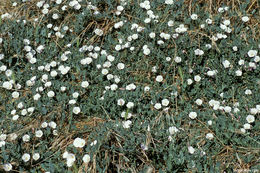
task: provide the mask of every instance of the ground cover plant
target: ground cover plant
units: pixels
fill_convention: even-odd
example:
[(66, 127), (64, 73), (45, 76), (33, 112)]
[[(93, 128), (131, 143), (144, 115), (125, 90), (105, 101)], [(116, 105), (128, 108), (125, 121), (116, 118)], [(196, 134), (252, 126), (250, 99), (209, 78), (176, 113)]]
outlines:
[(0, 172), (7, 172), (129, 172), (172, 172), (259, 172), (260, 144), (259, 116), (260, 112), (260, 81), (259, 2), (254, 0), (106, 0), (6, 0), (0, 2)]

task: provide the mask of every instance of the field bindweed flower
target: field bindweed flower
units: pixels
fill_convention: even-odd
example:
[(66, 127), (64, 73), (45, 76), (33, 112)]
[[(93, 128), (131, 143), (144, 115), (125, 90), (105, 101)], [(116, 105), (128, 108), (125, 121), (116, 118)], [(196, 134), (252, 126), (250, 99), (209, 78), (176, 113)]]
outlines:
[(193, 14), (190, 16), (192, 20), (197, 20), (198, 19), (198, 15), (197, 14)]
[(86, 143), (84, 139), (78, 138), (76, 138), (73, 143), (74, 147), (79, 148), (83, 148), (84, 147)]
[(246, 89), (245, 92), (246, 95), (251, 95), (252, 93), (253, 92), (249, 89)]
[(195, 149), (191, 146), (188, 147), (188, 151), (190, 154), (194, 154), (195, 153)]
[(162, 82), (163, 80), (163, 76), (162, 75), (158, 75), (156, 78), (157, 83), (158, 82)]
[(89, 163), (90, 161), (90, 155), (89, 154), (85, 154), (83, 157), (83, 159), (82, 159), (84, 163)]
[(212, 140), (214, 137), (212, 133), (207, 133), (206, 136), (207, 139)]
[(243, 22), (248, 22), (249, 21), (249, 17), (247, 16), (243, 16), (242, 19)]
[(229, 68), (230, 66), (230, 62), (227, 60), (223, 61), (222, 63), (224, 67), (225, 68)]
[(248, 115), (246, 118), (247, 122), (249, 123), (253, 123), (255, 121), (255, 117), (252, 115)]
[(198, 105), (202, 105), (203, 101), (200, 99), (196, 99), (195, 103)]
[(128, 127), (129, 129), (132, 123), (132, 121), (128, 120), (127, 121), (123, 121), (122, 124), (123, 124), (123, 128), (126, 128), (127, 129)]
[(177, 127), (171, 126), (173, 127), (169, 127), (169, 133), (172, 135), (180, 131), (178, 130), (180, 129), (175, 128)]
[(88, 81), (84, 81), (81, 83), (81, 87), (86, 88), (89, 86), (89, 82)]
[(251, 129), (251, 125), (247, 123), (246, 124), (245, 123), (243, 127), (245, 127), (243, 128), (247, 130)]
[(43, 134), (42, 130), (38, 130), (35, 132), (35, 136), (38, 138), (40, 138), (44, 135)]
[(98, 29), (94, 29), (96, 30), (94, 31), (96, 35), (101, 36), (103, 35), (103, 30), (96, 28)]
[(40, 157), (40, 154), (38, 153), (34, 153), (32, 157), (33, 159), (33, 160), (37, 161)]
[(197, 82), (198, 82), (202, 79), (201, 78), (199, 75), (195, 75), (197, 76), (194, 76), (194, 80)]
[(163, 107), (164, 106), (168, 106), (169, 104), (169, 100), (167, 99), (163, 99), (162, 102)]
[(161, 103), (156, 103), (154, 106), (154, 108), (158, 110), (162, 108), (162, 107)]
[(191, 112), (190, 111), (189, 116), (191, 119), (195, 119), (197, 117), (197, 113), (195, 112)]
[(126, 102), (122, 99), (118, 99), (117, 103), (119, 106), (123, 106), (125, 103)]
[(23, 153), (22, 159), (24, 162), (28, 162), (30, 159), (30, 154), (26, 153), (24, 155)]
[(23, 136), (22, 139), (24, 142), (29, 142), (30, 140), (30, 136), (26, 134), (26, 135)]
[(249, 50), (247, 54), (248, 54), (249, 58), (250, 56), (251, 58), (256, 56), (257, 54), (257, 50)]
[(81, 110), (80, 107), (74, 107), (73, 110), (74, 115), (75, 114), (79, 114)]
[(12, 164), (11, 163), (7, 163), (3, 165), (3, 169), (8, 172), (12, 170)]
[(173, 0), (165, 0), (165, 4), (170, 5), (172, 5), (174, 3)]
[(134, 103), (132, 102), (128, 102), (126, 106), (128, 107), (126, 108), (130, 108), (129, 109), (134, 107)]

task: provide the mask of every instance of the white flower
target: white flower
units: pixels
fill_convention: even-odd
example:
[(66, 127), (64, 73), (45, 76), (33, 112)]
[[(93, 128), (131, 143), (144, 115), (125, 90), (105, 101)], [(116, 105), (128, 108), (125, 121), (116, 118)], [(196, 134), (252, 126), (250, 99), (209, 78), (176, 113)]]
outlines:
[(73, 98), (78, 98), (79, 94), (78, 92), (75, 92), (72, 94)]
[(168, 21), (168, 26), (171, 27), (174, 25), (174, 22), (171, 20)]
[(240, 129), (241, 133), (243, 133), (243, 134), (247, 131), (243, 128)]
[(134, 103), (132, 102), (128, 102), (126, 106), (128, 107), (126, 108), (130, 108), (129, 109), (133, 107), (134, 107)]
[(195, 119), (197, 117), (197, 113), (195, 112), (191, 112), (190, 111), (189, 116), (191, 119)]
[(41, 138), (43, 134), (42, 130), (38, 130), (35, 132), (35, 136), (39, 138)]
[(84, 147), (86, 143), (85, 140), (77, 137), (74, 141), (73, 143), (74, 147), (79, 148), (83, 148)]
[(14, 121), (18, 120), (19, 116), (20, 115), (14, 115), (12, 118), (13, 122)]
[(246, 95), (251, 95), (252, 93), (253, 92), (249, 89), (246, 89), (245, 92)]
[(255, 121), (255, 117), (252, 115), (248, 115), (246, 118), (247, 122), (249, 123), (253, 123)]
[(41, 125), (42, 128), (46, 128), (48, 125), (48, 123), (47, 122), (43, 122)]
[(258, 109), (256, 108), (251, 108), (250, 111), (251, 114), (256, 115), (258, 113)]
[(231, 107), (230, 106), (226, 106), (225, 105), (224, 110), (226, 113), (230, 113), (231, 111)]
[(84, 158), (82, 159), (84, 163), (89, 163), (90, 161), (90, 155), (86, 154), (82, 157)]
[(3, 169), (8, 172), (9, 171), (13, 170), (12, 169), (12, 164), (8, 163), (7, 163), (3, 165)]
[(251, 57), (255, 57), (257, 54), (257, 50), (249, 50), (248, 52), (248, 56)]
[(130, 112), (126, 113), (124, 110), (121, 114), (121, 117), (124, 118), (129, 119), (133, 116), (132, 113), (128, 113)]
[(143, 52), (145, 55), (149, 55), (150, 53), (150, 49), (147, 48), (143, 50)]
[(225, 69), (226, 68), (230, 67), (230, 62), (227, 60), (223, 61), (222, 63)]
[(36, 162), (40, 157), (40, 154), (38, 153), (34, 153), (32, 157)]
[(125, 103), (126, 102), (122, 99), (118, 99), (117, 103), (119, 106), (123, 106)]
[(162, 102), (163, 107), (164, 106), (168, 106), (169, 104), (169, 100), (167, 99), (163, 99)]
[(246, 124), (245, 123), (243, 127), (245, 127), (243, 128), (247, 130), (251, 128), (251, 125), (247, 123)]
[(206, 133), (206, 138), (210, 140), (212, 140), (214, 137), (212, 133), (208, 133), (207, 135)]
[(199, 49), (195, 49), (197, 50), (194, 50), (195, 55), (199, 55), (200, 56), (204, 54), (204, 51)]
[(81, 87), (86, 88), (89, 86), (89, 82), (88, 81), (84, 81), (81, 83)]
[(203, 101), (200, 99), (198, 99), (194, 102), (198, 105), (202, 105)]
[(96, 30), (94, 31), (96, 35), (101, 36), (103, 35), (103, 30), (96, 28), (98, 29), (94, 29)]
[(102, 69), (101, 73), (104, 75), (107, 75), (108, 74), (108, 70), (106, 69)]
[(150, 88), (149, 86), (145, 86), (144, 89), (145, 92), (147, 92), (151, 89)]
[(122, 46), (120, 45), (116, 45), (115, 48), (116, 51), (120, 51), (122, 48)]
[(182, 59), (180, 58), (182, 57), (176, 56), (174, 59), (174, 60), (176, 63), (180, 63)]
[(72, 99), (73, 100), (69, 100), (69, 104), (76, 104), (76, 100)]
[(11, 141), (15, 140), (18, 136), (16, 133), (11, 133), (9, 136)]
[(254, 59), (254, 60), (257, 64), (260, 60), (260, 56), (255, 56)]
[(173, 3), (173, 0), (165, 0), (165, 4), (170, 5), (174, 4)]
[(75, 155), (71, 153), (68, 153), (66, 158), (67, 160), (66, 165), (67, 163), (67, 167), (71, 167), (74, 163), (76, 159)]
[(118, 85), (116, 84), (112, 84), (110, 87), (111, 90), (114, 91), (118, 88)]
[(224, 9), (225, 8), (222, 7), (218, 8), (218, 12), (221, 13), (225, 12), (224, 11)]
[(0, 149), (3, 145), (4, 147), (6, 143), (5, 141), (0, 141)]
[(238, 63), (240, 65), (244, 65), (245, 61), (242, 59), (240, 59)]
[(121, 70), (125, 68), (125, 65), (122, 63), (118, 63), (117, 67), (120, 71)]
[(50, 97), (51, 98), (55, 96), (55, 93), (53, 91), (49, 91), (47, 94), (49, 98)]
[(24, 153), (26, 154), (23, 154), (22, 159), (25, 163), (26, 162), (30, 160), (30, 155), (28, 153)]
[(123, 124), (123, 128), (130, 128), (130, 127), (132, 123), (130, 120), (126, 120), (128, 121), (123, 121), (122, 124)]
[(57, 125), (54, 121), (51, 121), (51, 123), (50, 121), (48, 125), (52, 128), (55, 129)]
[(5, 71), (5, 75), (8, 77), (9, 77), (13, 74), (12, 70), (9, 69)]
[(212, 125), (212, 120), (210, 120), (206, 123), (208, 123), (208, 125)]
[(75, 114), (79, 114), (81, 110), (80, 111), (80, 107), (74, 107), (73, 110), (74, 115)]
[(90, 145), (93, 146), (97, 144), (97, 140), (94, 140), (93, 143), (92, 141)]
[(236, 72), (235, 70), (236, 76), (242, 76), (242, 71), (241, 70), (237, 70)]
[(207, 25), (208, 24), (212, 24), (212, 20), (209, 18), (207, 19), (206, 20)]
[(156, 81), (158, 82), (162, 82), (163, 80), (163, 76), (159, 75), (156, 77)]
[(161, 103), (156, 103), (154, 106), (154, 108), (158, 110), (161, 109), (162, 105), (161, 107)]
[(194, 76), (194, 80), (197, 82), (198, 82), (202, 79), (201, 78), (199, 75), (195, 75), (197, 76)]
[(26, 134), (26, 136), (25, 134), (22, 138), (24, 142), (29, 142), (30, 140), (30, 136)]
[(117, 6), (117, 10), (121, 12), (122, 11), (124, 10), (124, 7), (120, 5), (121, 6)]
[(169, 133), (172, 135), (180, 131), (175, 127), (173, 126), (171, 127), (169, 127)]
[(14, 91), (12, 94), (13, 99), (14, 98), (18, 98), (19, 96), (19, 92)]
[(61, 4), (62, 2), (62, 0), (56, 0), (56, 4)]
[(223, 24), (227, 26), (230, 25), (230, 20), (225, 20), (224, 19)]
[(8, 90), (12, 89), (12, 85), (13, 86), (11, 82), (7, 81), (5, 81), (2, 86), (4, 86), (2, 87)]
[(48, 14), (49, 10), (46, 8), (45, 7), (42, 11), (43, 14)]
[(248, 22), (249, 21), (249, 17), (247, 16), (243, 16), (242, 19), (243, 22)]
[(150, 38), (155, 38), (155, 36), (156, 36), (154, 32), (151, 32), (149, 35)]
[(192, 79), (187, 79), (188, 86), (189, 84), (190, 86), (193, 82)]
[(194, 154), (195, 150), (191, 145), (190, 147), (189, 145), (188, 150), (190, 154)]
[(193, 14), (190, 16), (192, 20), (197, 20), (198, 19), (198, 15), (197, 14)]

